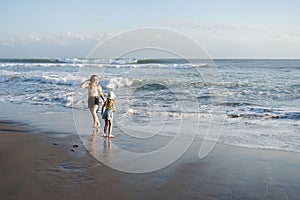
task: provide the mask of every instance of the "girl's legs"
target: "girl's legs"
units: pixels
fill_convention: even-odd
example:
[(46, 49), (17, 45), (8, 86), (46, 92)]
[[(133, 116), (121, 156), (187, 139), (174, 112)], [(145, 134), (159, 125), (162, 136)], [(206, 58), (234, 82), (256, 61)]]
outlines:
[(100, 127), (100, 123), (98, 118), (96, 112), (98, 108), (98, 105), (94, 105), (90, 110), (94, 121), (94, 126), (95, 128)]
[(112, 120), (107, 120), (109, 124), (109, 136), (107, 137), (114, 137), (114, 135), (112, 135), (112, 126), (113, 124)]
[(108, 120), (105, 120), (104, 133), (103, 137), (104, 136), (105, 137), (108, 135), (106, 133), (108, 124)]

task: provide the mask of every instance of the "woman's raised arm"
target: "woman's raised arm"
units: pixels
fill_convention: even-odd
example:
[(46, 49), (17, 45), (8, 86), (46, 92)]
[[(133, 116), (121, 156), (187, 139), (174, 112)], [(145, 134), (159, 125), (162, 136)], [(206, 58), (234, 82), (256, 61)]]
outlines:
[(88, 88), (89, 84), (89, 80), (85, 80), (85, 81), (81, 83), (80, 87), (83, 88)]

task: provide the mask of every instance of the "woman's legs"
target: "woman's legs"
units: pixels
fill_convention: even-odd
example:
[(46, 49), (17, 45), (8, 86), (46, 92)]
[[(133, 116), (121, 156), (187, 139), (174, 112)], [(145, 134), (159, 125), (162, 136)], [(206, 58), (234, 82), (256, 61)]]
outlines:
[(94, 127), (97, 128), (95, 127), (100, 127), (100, 123), (97, 115), (96, 112), (98, 108), (98, 105), (95, 105), (91, 108), (90, 109), (94, 122)]

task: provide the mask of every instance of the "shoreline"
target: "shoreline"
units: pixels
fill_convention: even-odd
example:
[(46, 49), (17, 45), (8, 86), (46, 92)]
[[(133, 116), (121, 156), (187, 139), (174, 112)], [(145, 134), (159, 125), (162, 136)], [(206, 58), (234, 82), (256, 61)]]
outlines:
[(117, 171), (104, 165), (91, 156), (85, 149), (77, 134), (70, 135), (63, 137), (50, 137), (31, 126), (13, 121), (0, 120), (0, 158), (1, 162), (0, 169), (0, 199), (98, 199), (102, 198), (109, 199), (297, 199), (300, 195), (300, 176), (299, 172), (300, 162), (300, 154), (292, 152), (286, 152), (274, 150), (264, 150), (230, 146), (217, 143), (213, 150), (203, 160), (197, 157), (200, 143), (196, 140), (183, 156), (169, 166), (157, 171), (140, 174), (133, 174)]

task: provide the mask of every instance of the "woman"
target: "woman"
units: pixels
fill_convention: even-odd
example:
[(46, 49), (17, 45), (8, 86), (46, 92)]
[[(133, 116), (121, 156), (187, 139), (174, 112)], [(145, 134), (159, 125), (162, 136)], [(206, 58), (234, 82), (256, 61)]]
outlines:
[(105, 101), (104, 95), (103, 95), (101, 86), (98, 83), (98, 79), (97, 75), (92, 75), (89, 80), (84, 81), (80, 86), (82, 88), (88, 88), (88, 108), (89, 108), (92, 115), (94, 122), (94, 126), (92, 126), (96, 128), (100, 127), (100, 123), (96, 113), (99, 106), (99, 100), (98, 96), (100, 95), (100, 96), (104, 103)]

